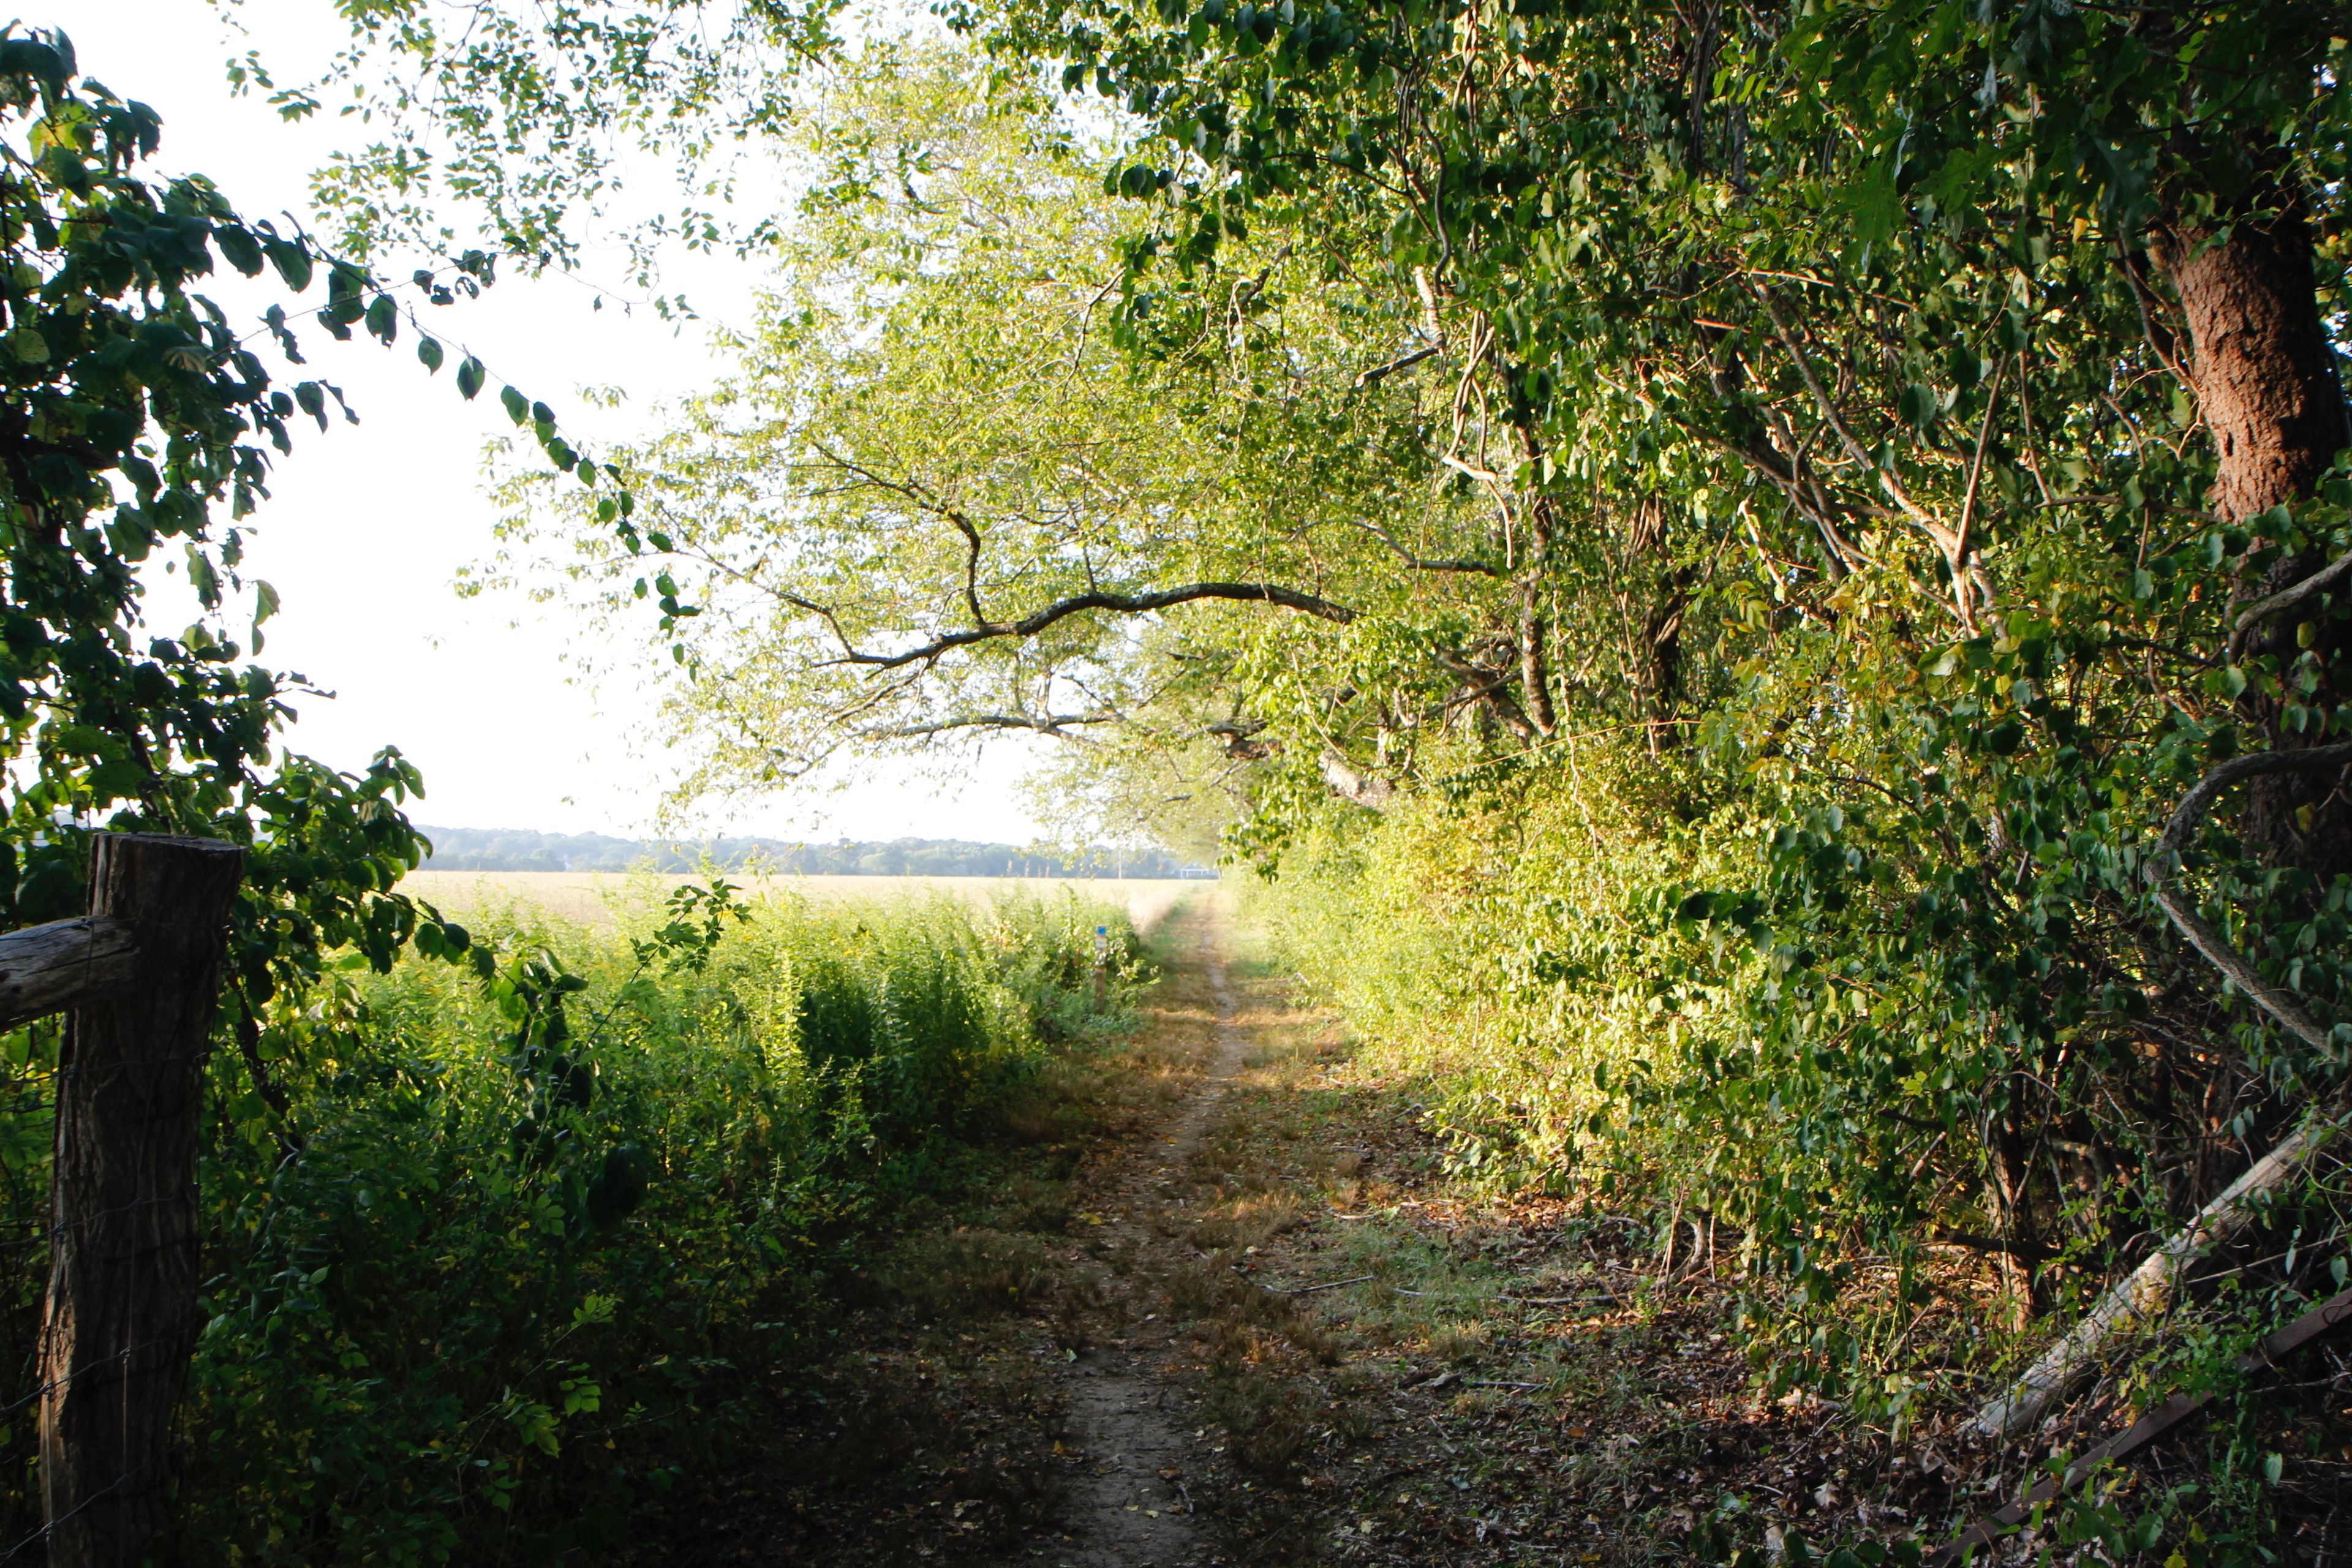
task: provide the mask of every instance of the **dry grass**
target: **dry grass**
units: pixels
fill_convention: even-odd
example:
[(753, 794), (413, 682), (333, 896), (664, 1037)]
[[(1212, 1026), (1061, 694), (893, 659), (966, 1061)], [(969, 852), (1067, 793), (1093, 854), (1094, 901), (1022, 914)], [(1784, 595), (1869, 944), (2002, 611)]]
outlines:
[[(731, 878), (751, 898), (790, 895), (822, 900), (887, 900), (941, 891), (982, 903), (1007, 895), (1051, 895), (1066, 887), (1084, 900), (1121, 904), (1139, 931), (1149, 932), (1183, 896), (1213, 884), (1192, 879), (1044, 879), (796, 875)], [(460, 917), (481, 910), (536, 909), (558, 919), (585, 924), (610, 924), (631, 908), (653, 903), (693, 877), (668, 874), (576, 872), (500, 872), (422, 870), (406, 877), (400, 888)]]

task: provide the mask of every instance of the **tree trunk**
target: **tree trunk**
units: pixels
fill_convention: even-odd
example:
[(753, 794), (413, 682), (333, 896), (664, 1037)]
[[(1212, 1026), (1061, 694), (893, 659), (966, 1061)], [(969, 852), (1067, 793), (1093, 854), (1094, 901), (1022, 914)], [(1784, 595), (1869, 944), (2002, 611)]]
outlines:
[(127, 921), (136, 933), (138, 966), (132, 982), (73, 1014), (61, 1061), (55, 1123), (52, 1267), (42, 1338), (41, 1476), (52, 1568), (109, 1568), (139, 1563), (168, 1521), (169, 1421), (196, 1332), (199, 1257), (195, 1183), (202, 1077), (229, 911), (242, 871), (243, 850), (226, 843), (161, 836), (99, 835), (91, 871), (90, 915)]
[[(2192, 344), (2189, 365), (2200, 414), (2211, 432), (2220, 463), (2209, 503), (2224, 521), (2243, 524), (2273, 507), (2305, 500), (2351, 435), (2333, 352), (2317, 310), (2310, 229), (2299, 194), (2280, 190), (2276, 215), (2239, 223), (2223, 233), (2170, 226), (2157, 232), (2153, 253), (2180, 300)], [(2252, 788), (2243, 825), (2246, 839), (2273, 863), (2297, 866), (2326, 880), (2352, 870), (2352, 804), (2337, 795), (2336, 778), (2296, 773), (2259, 779)], [(2283, 722), (2285, 704), (2250, 687), (2241, 710), (2262, 735), (2263, 750), (2292, 750), (2325, 740), (2316, 724), (2296, 732)], [(2338, 624), (2321, 618), (2315, 644), (2321, 683), (2304, 701), (2325, 711), (2345, 699), (2339, 669), (2348, 650)], [(2302, 653), (2295, 616), (2287, 613), (2255, 629), (2243, 651), (2290, 673)], [(2313, 574), (2327, 563), (2317, 552), (2282, 555), (2258, 578), (2240, 584), (2240, 604), (2265, 598)]]
[(2210, 502), (2223, 519), (2240, 523), (2273, 506), (2305, 499), (2347, 440), (2346, 414), (2329, 343), (2316, 307), (2311, 234), (2299, 197), (2288, 197), (2277, 216), (2238, 224), (2219, 238), (2208, 231), (2168, 226), (2157, 234), (2155, 255), (2180, 300), (2192, 342), (2190, 370), (2200, 413), (2212, 433), (2220, 463)]
[[(1528, 528), (1528, 546), (1517, 584), (1518, 617), (1517, 631), (1521, 710), (1538, 738), (1550, 739), (1557, 728), (1557, 714), (1551, 692), (1546, 646), (1549, 629), (1542, 611), (1546, 574), (1558, 524), (1554, 502), (1538, 477), (1524, 496), (1523, 510)], [(1544, 449), (1533, 421), (1522, 418), (1517, 425), (1523, 459), (1531, 474), (1538, 474)]]

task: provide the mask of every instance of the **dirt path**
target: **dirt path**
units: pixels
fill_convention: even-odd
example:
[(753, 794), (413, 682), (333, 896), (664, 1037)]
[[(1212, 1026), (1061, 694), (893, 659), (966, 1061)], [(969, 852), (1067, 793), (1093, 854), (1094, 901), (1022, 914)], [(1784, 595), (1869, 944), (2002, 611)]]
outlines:
[(1069, 1547), (1056, 1556), (1074, 1568), (1182, 1568), (1216, 1560), (1185, 1476), (1202, 1458), (1204, 1428), (1186, 1429), (1165, 1373), (1171, 1331), (1162, 1324), (1171, 1260), (1165, 1239), (1177, 1172), (1192, 1156), (1247, 1052), (1247, 1036), (1234, 1021), (1235, 1006), (1220, 952), (1224, 921), (1217, 905), (1209, 902), (1197, 916), (1197, 954), (1218, 1018), (1204, 1072), (1161, 1136), (1128, 1146), (1098, 1171), (1091, 1219), (1101, 1220), (1092, 1251), (1126, 1262), (1124, 1268), (1082, 1264), (1116, 1320), (1135, 1321), (1138, 1331), (1078, 1353), (1065, 1375), (1070, 1433), (1086, 1468), (1067, 1503)]
[(755, 1445), (682, 1488), (638, 1563), (677, 1568), (908, 1568), (919, 1562), (1003, 1568), (1665, 1568), (1730, 1488), (1748, 1482), (1787, 1525), (1848, 1485), (1848, 1458), (1790, 1453), (1796, 1411), (1754, 1406), (1703, 1281), (1667, 1296), (1611, 1224), (1578, 1219), (1559, 1198), (1482, 1196), (1447, 1173), (1415, 1079), (1363, 1058), (1277, 974), (1253, 962), (1222, 892), (1204, 889), (1165, 929), (1162, 981), (1138, 1004), (1139, 1029), (1056, 1058), (1030, 1107), (1009, 1107), (1003, 1163), (949, 1209), (878, 1249), (779, 1367)]

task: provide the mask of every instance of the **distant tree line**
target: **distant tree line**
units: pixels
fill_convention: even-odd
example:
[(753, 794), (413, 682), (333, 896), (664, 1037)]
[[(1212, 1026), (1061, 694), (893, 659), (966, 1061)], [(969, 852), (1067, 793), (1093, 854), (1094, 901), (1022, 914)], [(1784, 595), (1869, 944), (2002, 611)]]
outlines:
[(709, 860), (725, 870), (777, 874), (1087, 878), (1165, 878), (1213, 876), (1212, 870), (1150, 849), (1046, 849), (977, 842), (906, 837), (885, 842), (842, 840), (828, 845), (753, 837), (688, 842), (651, 842), (596, 834), (562, 835), (522, 830), (424, 827), (433, 847), (425, 866), (436, 870), (517, 871), (693, 872)]

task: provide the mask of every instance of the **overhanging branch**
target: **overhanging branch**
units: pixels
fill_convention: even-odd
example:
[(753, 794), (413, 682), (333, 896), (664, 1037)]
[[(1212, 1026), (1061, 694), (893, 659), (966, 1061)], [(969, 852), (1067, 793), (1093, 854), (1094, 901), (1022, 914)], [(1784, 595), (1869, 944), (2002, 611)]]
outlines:
[(2278, 613), (2333, 586), (2352, 573), (2352, 552), (2348, 552), (2305, 580), (2251, 605), (2240, 614), (2233, 625), (2231, 643), (2233, 653), (2252, 627), (2267, 616)]
[(1014, 622), (984, 622), (969, 630), (943, 635), (915, 647), (889, 655), (850, 652), (825, 663), (830, 666), (849, 665), (877, 669), (892, 669), (932, 662), (958, 648), (1001, 638), (1035, 637), (1067, 617), (1093, 610), (1138, 615), (1204, 600), (1269, 604), (1346, 626), (1357, 617), (1354, 609), (1297, 589), (1272, 584), (1213, 582), (1192, 584), (1150, 593), (1132, 595), (1097, 591), (1068, 596)]
[(1043, 734), (1062, 735), (1070, 729), (1118, 722), (1121, 716), (1112, 713), (1026, 715), (1014, 713), (979, 713), (919, 723), (875, 729), (865, 731), (866, 738), (875, 740), (921, 739), (962, 730), (1031, 731)]

